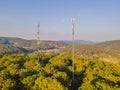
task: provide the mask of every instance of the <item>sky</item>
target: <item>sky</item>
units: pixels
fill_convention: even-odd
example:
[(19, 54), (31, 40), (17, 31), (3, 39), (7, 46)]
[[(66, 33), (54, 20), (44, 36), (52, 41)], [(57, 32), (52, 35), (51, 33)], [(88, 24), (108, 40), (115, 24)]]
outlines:
[(98, 41), (119, 40), (120, 40), (120, 0), (0, 0), (0, 38), (1, 36), (12, 37), (18, 37), (26, 39), (36, 39), (37, 35), (37, 24), (40, 23), (40, 38), (43, 40), (71, 40), (72, 31), (72, 27), (71, 18), (74, 17), (75, 19), (75, 39), (85, 40)]

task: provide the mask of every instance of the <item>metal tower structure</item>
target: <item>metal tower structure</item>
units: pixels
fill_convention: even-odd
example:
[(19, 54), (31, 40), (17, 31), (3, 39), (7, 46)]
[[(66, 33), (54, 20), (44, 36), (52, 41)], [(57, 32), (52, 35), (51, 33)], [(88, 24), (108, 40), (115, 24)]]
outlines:
[(38, 64), (40, 61), (40, 24), (38, 24), (37, 27), (37, 47), (38, 59)]
[(73, 87), (72, 85), (73, 90), (74, 90), (74, 28), (75, 20), (76, 19), (72, 18), (72, 61), (73, 59), (72, 64), (73, 73), (72, 76), (72, 81)]

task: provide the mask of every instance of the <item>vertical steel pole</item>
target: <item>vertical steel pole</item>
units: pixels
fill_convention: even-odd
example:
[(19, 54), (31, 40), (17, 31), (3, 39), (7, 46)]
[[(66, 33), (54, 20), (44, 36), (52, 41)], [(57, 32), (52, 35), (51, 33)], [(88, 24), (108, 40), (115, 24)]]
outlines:
[(72, 87), (74, 90), (74, 26), (75, 20), (76, 19), (72, 18), (72, 58), (73, 62), (72, 63), (72, 67), (73, 71), (72, 78), (73, 87)]

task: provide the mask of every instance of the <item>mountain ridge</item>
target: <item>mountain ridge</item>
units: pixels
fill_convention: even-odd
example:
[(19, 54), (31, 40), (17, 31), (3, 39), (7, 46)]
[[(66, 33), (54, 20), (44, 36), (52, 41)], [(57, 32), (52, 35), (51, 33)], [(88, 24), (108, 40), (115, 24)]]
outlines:
[[(37, 40), (28, 40), (16, 37), (0, 37), (0, 52), (8, 53), (7, 52), (7, 51), (12, 52), (12, 49), (15, 49), (13, 50), (15, 53), (20, 52), (18, 53), (23, 52), (23, 53), (26, 52), (24, 53), (29, 52), (36, 51), (37, 49)], [(120, 40), (104, 41), (106, 42), (95, 43), (91, 41), (79, 40), (75, 40), (75, 45), (79, 45), (77, 46), (81, 48), (87, 49), (88, 52), (90, 48), (94, 49), (99, 48), (98, 52), (99, 50), (103, 50), (103, 49), (112, 53), (113, 52), (115, 52), (115, 54), (119, 54), (120, 52)], [(70, 45), (73, 43), (69, 40), (54, 41), (50, 40), (41, 40), (40, 49), (43, 50), (55, 49), (58, 48), (70, 46), (68, 47), (71, 48)], [(8, 48), (13, 48), (11, 49)]]

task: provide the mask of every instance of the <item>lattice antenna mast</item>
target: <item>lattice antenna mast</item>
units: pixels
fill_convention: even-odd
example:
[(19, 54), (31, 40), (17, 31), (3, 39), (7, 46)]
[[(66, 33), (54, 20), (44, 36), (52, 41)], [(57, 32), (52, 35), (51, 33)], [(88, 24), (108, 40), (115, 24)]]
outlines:
[(72, 58), (73, 62), (72, 60), (72, 67), (73, 71), (72, 78), (73, 88), (74, 90), (74, 28), (75, 20), (76, 19), (72, 18)]
[(37, 27), (37, 46), (38, 58), (38, 62), (40, 62), (40, 24), (38, 24)]

